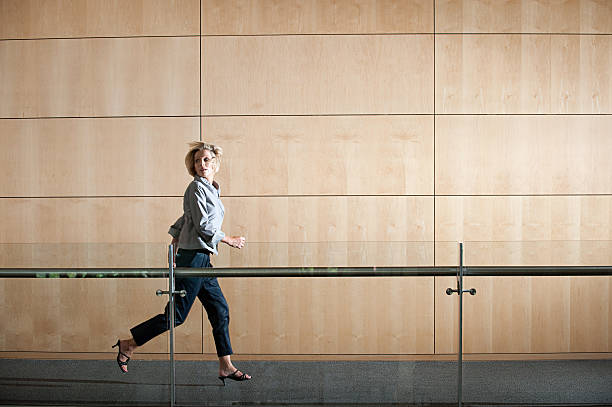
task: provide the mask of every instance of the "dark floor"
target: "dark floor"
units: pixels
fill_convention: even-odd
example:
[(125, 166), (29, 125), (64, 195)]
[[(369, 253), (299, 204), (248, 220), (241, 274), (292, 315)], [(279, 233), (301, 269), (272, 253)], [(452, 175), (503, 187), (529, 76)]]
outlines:
[[(303, 407), (329, 405), (338, 407), (351, 406), (366, 407), (384, 405), (407, 406), (456, 406), (457, 394), (457, 362), (423, 361), (329, 362), (240, 361), (237, 365), (254, 376), (249, 382), (228, 382), (224, 388), (218, 379), (216, 362), (181, 361), (176, 364), (176, 406), (288, 406)], [(120, 406), (150, 406), (169, 405), (169, 367), (166, 361), (131, 361), (129, 374), (121, 374), (114, 360), (84, 360), (80, 361), (0, 359), (0, 405)], [(463, 375), (463, 399), (466, 406), (516, 406), (536, 405), (541, 406), (612, 405), (612, 360), (589, 360), (585, 361), (528, 361), (464, 362)]]

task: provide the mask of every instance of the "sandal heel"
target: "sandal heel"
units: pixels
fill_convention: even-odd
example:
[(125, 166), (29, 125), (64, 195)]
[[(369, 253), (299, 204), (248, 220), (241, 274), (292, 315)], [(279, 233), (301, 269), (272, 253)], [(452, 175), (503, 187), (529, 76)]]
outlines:
[[(127, 373), (127, 366), (130, 359), (131, 358), (121, 352), (120, 341), (119, 339), (116, 344), (111, 347), (113, 348), (118, 347), (118, 351), (117, 358), (116, 358), (119, 368), (123, 374)], [(123, 356), (127, 359), (124, 361), (120, 361), (120, 356)], [(123, 366), (125, 366), (126, 370), (123, 369)]]

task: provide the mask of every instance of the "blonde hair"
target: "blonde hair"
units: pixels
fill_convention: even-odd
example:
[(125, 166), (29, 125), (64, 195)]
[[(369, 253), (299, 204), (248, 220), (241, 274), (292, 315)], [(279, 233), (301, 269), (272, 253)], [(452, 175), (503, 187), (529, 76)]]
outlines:
[(196, 141), (188, 143), (190, 148), (188, 152), (185, 157), (185, 164), (188, 171), (191, 176), (196, 176), (195, 165), (195, 155), (198, 151), (209, 150), (214, 158), (215, 173), (219, 171), (221, 158), (223, 151), (221, 147), (211, 144), (199, 141)]

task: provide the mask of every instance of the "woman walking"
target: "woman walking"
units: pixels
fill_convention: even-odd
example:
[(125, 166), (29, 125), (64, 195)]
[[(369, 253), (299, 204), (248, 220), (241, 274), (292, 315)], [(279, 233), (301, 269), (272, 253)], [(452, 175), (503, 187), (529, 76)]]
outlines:
[[(220, 188), (214, 177), (219, 170), (222, 151), (221, 147), (201, 142), (192, 142), (185, 159), (187, 170), (194, 178), (185, 191), (183, 203), (184, 214), (170, 227), (169, 233), (173, 236), (172, 243), (176, 251), (175, 262), (177, 267), (189, 267), (198, 268), (211, 267), (210, 256), (217, 253), (218, 242), (222, 242), (234, 248), (243, 248), (246, 239), (241, 236), (227, 236), (221, 229), (225, 210), (220, 198)], [(216, 278), (196, 277), (176, 278), (175, 284), (176, 290), (186, 290), (186, 297), (176, 297), (175, 301), (176, 307), (175, 326), (183, 324), (196, 298), (200, 300), (206, 311), (212, 327), (213, 336), (219, 360), (219, 379), (225, 384), (226, 379), (239, 381), (250, 380), (251, 376), (240, 371), (232, 364), (230, 355), (233, 353), (229, 335), (229, 307)], [(155, 316), (131, 329), (132, 337), (125, 340), (118, 340), (114, 347), (118, 347), (117, 363), (123, 373), (127, 373), (127, 365), (133, 352), (140, 346), (169, 329), (169, 314), (167, 305), (164, 313)]]

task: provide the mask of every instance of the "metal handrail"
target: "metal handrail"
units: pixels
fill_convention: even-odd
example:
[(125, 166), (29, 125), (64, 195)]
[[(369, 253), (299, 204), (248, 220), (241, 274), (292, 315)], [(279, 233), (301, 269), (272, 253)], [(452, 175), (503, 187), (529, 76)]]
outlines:
[[(404, 276), (455, 276), (459, 266), (429, 266), (401, 267), (259, 267), (253, 268), (239, 267), (217, 268), (175, 268), (175, 277), (229, 277), (234, 278), (255, 277), (381, 277)], [(168, 268), (1, 268), (0, 273), (0, 278), (168, 278)], [(464, 277), (475, 276), (600, 276), (612, 275), (612, 266), (464, 266)]]
[(464, 277), (467, 276), (601, 276), (612, 275), (612, 266), (464, 266)]

